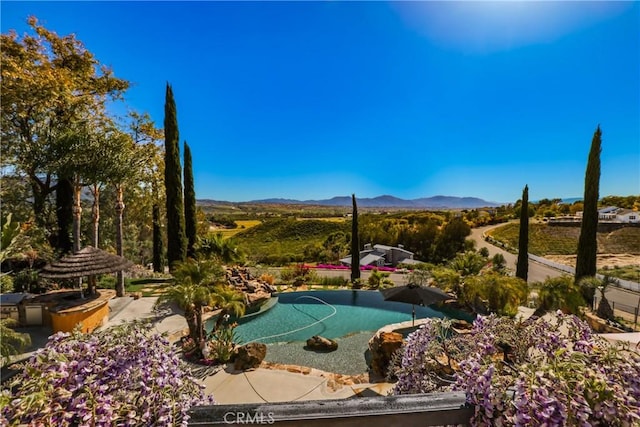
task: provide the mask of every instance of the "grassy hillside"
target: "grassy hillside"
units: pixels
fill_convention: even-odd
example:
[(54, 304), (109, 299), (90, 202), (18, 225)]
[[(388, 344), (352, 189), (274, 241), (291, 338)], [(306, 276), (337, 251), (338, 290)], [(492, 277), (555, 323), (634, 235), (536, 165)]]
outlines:
[(300, 261), (304, 259), (303, 254), (306, 246), (316, 244), (322, 244), (330, 234), (340, 231), (350, 233), (350, 222), (346, 221), (306, 220), (301, 221), (293, 218), (278, 219), (268, 219), (260, 224), (236, 234), (234, 238), (240, 248), (253, 260), (257, 262), (271, 262), (280, 260), (283, 262)]
[[(534, 223), (529, 225), (529, 252), (540, 256), (549, 255), (571, 255), (576, 253), (580, 227), (560, 227)], [(615, 253), (640, 254), (640, 227), (626, 227), (610, 233), (597, 233), (598, 251), (602, 253)], [(519, 223), (510, 223), (492, 230), (489, 234), (497, 240), (507, 244), (516, 249), (518, 245)]]
[(234, 236), (239, 233), (256, 226), (262, 222), (258, 220), (237, 220), (233, 222), (235, 222), (237, 226), (236, 228), (212, 228), (211, 231), (221, 233), (225, 238), (229, 238)]

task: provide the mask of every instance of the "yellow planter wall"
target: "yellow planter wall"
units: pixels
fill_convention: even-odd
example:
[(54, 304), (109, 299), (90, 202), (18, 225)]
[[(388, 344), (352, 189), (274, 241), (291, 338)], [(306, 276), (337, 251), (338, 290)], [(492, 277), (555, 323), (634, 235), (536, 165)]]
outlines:
[(90, 332), (100, 326), (108, 319), (109, 309), (108, 300), (104, 300), (98, 305), (90, 309), (80, 306), (76, 310), (72, 309), (67, 309), (62, 312), (50, 312), (53, 332), (71, 332), (78, 323), (82, 323), (81, 327), (81, 331), (85, 333)]

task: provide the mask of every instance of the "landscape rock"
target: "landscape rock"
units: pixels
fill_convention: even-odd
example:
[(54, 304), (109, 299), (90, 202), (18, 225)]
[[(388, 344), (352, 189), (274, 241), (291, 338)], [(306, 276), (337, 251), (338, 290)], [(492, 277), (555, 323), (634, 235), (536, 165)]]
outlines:
[(473, 325), (467, 321), (458, 319), (454, 319), (451, 324), (452, 329), (459, 334), (470, 333), (473, 327)]
[(247, 267), (228, 267), (226, 270), (226, 279), (228, 284), (236, 290), (243, 292), (248, 311), (252, 307), (261, 305), (265, 301), (269, 299), (276, 289), (265, 281), (253, 276)]
[(256, 368), (260, 365), (266, 356), (267, 348), (266, 344), (260, 343), (250, 343), (237, 348), (235, 356), (234, 368), (238, 370), (246, 370)]
[(403, 345), (403, 338), (402, 334), (395, 332), (381, 332), (381, 333), (373, 337), (369, 343), (372, 358), (371, 365), (373, 372), (382, 376), (386, 376), (392, 355)]
[(271, 294), (263, 291), (258, 291), (258, 292), (246, 294), (246, 299), (247, 303), (249, 306), (260, 305), (265, 301), (270, 299), (271, 298)]
[(320, 336), (314, 336), (306, 341), (306, 347), (311, 350), (316, 351), (329, 352), (337, 350), (339, 344), (334, 340), (330, 339)]

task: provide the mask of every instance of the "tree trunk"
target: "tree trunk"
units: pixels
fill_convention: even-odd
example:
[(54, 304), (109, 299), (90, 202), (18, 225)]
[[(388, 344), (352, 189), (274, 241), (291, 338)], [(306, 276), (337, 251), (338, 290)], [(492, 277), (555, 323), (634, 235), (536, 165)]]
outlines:
[(60, 178), (56, 187), (56, 201), (57, 235), (55, 246), (62, 254), (66, 254), (72, 252), (74, 247), (71, 236), (73, 232), (72, 228), (74, 219), (74, 191), (73, 184), (69, 178)]
[(74, 253), (80, 251), (81, 247), (81, 218), (82, 214), (81, 197), (81, 186), (76, 178), (73, 185), (73, 198), (74, 202), (73, 207), (73, 249)]
[[(117, 253), (119, 256), (123, 256), (123, 213), (125, 206), (123, 199), (123, 186), (121, 185), (116, 186), (117, 195), (117, 199), (115, 208), (117, 217), (116, 224), (116, 239)], [(116, 297), (124, 297), (125, 293), (124, 276), (122, 271), (117, 272), (116, 291)]]
[(196, 342), (199, 344), (200, 342), (204, 337), (204, 327), (202, 317), (202, 306), (198, 305), (196, 306), (195, 315), (195, 325), (197, 333), (198, 339)]
[(217, 318), (216, 321), (214, 329), (214, 331), (216, 331), (221, 327), (225, 317), (227, 314), (226, 310), (224, 309), (222, 309)]
[[(81, 190), (82, 188), (79, 182), (79, 178), (75, 176), (73, 184), (73, 252), (76, 253), (80, 251), (81, 247), (81, 217), (82, 213), (81, 198)], [(78, 277), (76, 282), (82, 297), (82, 278)], [(91, 294), (93, 292), (90, 286), (87, 293)]]
[(37, 226), (44, 229), (46, 225), (46, 219), (45, 210), (46, 200), (49, 192), (44, 192), (41, 184), (39, 180), (31, 178), (30, 183), (33, 199), (33, 207), (34, 215)]
[(198, 332), (195, 311), (192, 309), (186, 309), (185, 312), (185, 318), (188, 325), (189, 333), (191, 337), (197, 345), (201, 344)]
[(98, 185), (93, 185), (93, 193), (94, 199), (92, 209), (93, 233), (92, 239), (92, 243), (93, 247), (98, 248), (99, 246), (99, 230), (100, 208), (99, 204), (100, 202), (100, 189)]
[(158, 204), (154, 203), (152, 212), (153, 216), (152, 223), (153, 221), (153, 271), (158, 272), (164, 272), (163, 253), (163, 248), (162, 233), (160, 221), (160, 208)]

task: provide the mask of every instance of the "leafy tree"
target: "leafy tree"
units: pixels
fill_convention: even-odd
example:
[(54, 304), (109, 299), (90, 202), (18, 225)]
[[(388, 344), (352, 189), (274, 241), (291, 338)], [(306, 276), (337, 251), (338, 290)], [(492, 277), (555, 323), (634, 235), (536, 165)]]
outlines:
[(337, 262), (349, 253), (349, 248), (351, 237), (349, 234), (341, 231), (337, 231), (329, 235), (322, 244), (322, 247), (327, 261), (332, 262)]
[(174, 268), (173, 263), (185, 261), (187, 242), (185, 232), (185, 224), (181, 166), (179, 148), (179, 134), (175, 101), (171, 87), (167, 82), (166, 89), (164, 126), (165, 136), (165, 179), (167, 226), (167, 257), (170, 269)]
[(528, 211), (529, 213), (528, 194), (528, 185), (525, 185), (522, 196), (522, 209), (520, 217), (519, 239), (518, 244), (518, 255), (516, 269), (516, 277), (520, 278), (526, 282), (528, 277), (528, 240), (529, 218)]
[(34, 218), (39, 226), (48, 228), (46, 210), (49, 196), (58, 189), (57, 202), (58, 221), (60, 226), (58, 246), (64, 250), (69, 249), (69, 226), (71, 203), (70, 176), (59, 174), (60, 161), (72, 158), (76, 152), (70, 151), (62, 135), (77, 121), (104, 113), (106, 99), (117, 99), (129, 86), (129, 82), (114, 77), (111, 71), (102, 66), (74, 35), (60, 36), (40, 25), (35, 17), (29, 17), (28, 22), (34, 34), (26, 34), (20, 38), (15, 32), (2, 34), (1, 79), (2, 102), (0, 150), (4, 161), (28, 178), (33, 200)]
[(21, 227), (19, 222), (12, 221), (12, 214), (10, 213), (5, 217), (0, 218), (0, 264), (15, 252), (18, 239), (17, 239), (21, 232)]
[(192, 166), (192, 158), (190, 148), (186, 141), (184, 143), (184, 182), (185, 230), (187, 238), (187, 256), (191, 257), (195, 257), (195, 248), (197, 241), (197, 228), (196, 205), (196, 198)]
[(437, 241), (434, 255), (437, 260), (442, 261), (451, 259), (455, 257), (457, 253), (463, 250), (465, 246), (465, 238), (471, 234), (471, 230), (461, 217), (455, 217), (446, 224)]
[(7, 363), (12, 355), (15, 355), (31, 344), (31, 339), (29, 334), (16, 332), (12, 327), (18, 326), (17, 322), (12, 319), (0, 319), (0, 335), (2, 338), (0, 341), (0, 355), (2, 359), (3, 365)]
[(357, 204), (355, 194), (352, 194), (352, 220), (351, 243), (351, 281), (355, 283), (360, 277), (360, 248), (358, 232), (358, 217)]
[(602, 134), (599, 124), (593, 136), (585, 176), (584, 201), (584, 208), (579, 239), (578, 243), (575, 276), (576, 283), (585, 276), (595, 276), (596, 272), (597, 242), (598, 210), (600, 170), (601, 134)]

